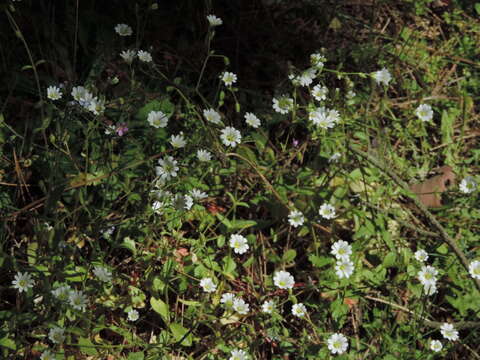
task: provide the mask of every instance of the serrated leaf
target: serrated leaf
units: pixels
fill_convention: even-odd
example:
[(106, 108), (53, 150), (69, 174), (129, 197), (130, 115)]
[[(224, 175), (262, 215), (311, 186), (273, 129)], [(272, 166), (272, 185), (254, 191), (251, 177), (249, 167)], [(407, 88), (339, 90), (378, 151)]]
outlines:
[(163, 319), (166, 323), (169, 323), (170, 319), (169, 318), (169, 308), (168, 306), (163, 300), (154, 298), (155, 297), (151, 297), (150, 302), (151, 305), (154, 311), (158, 313)]

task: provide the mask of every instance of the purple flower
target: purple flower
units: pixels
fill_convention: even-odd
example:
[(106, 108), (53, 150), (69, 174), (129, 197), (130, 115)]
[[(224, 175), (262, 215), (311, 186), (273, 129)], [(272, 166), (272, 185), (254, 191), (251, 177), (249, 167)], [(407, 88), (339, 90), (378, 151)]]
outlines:
[(116, 132), (118, 136), (122, 136), (127, 133), (129, 129), (128, 128), (126, 124), (127, 123), (120, 123), (117, 127)]
[(292, 144), (295, 148), (296, 147), (299, 145), (299, 141), (297, 139), (293, 139)]

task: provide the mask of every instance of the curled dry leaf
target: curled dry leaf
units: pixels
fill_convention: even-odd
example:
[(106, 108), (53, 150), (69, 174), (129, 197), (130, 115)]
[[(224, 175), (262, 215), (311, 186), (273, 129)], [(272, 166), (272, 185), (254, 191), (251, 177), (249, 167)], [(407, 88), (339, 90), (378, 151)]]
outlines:
[(410, 190), (417, 195), (420, 201), (427, 207), (438, 207), (442, 206), (441, 201), (441, 194), (446, 191), (448, 187), (454, 184), (456, 177), (452, 170), (450, 166), (446, 165), (439, 169), (439, 174), (421, 183), (410, 186)]

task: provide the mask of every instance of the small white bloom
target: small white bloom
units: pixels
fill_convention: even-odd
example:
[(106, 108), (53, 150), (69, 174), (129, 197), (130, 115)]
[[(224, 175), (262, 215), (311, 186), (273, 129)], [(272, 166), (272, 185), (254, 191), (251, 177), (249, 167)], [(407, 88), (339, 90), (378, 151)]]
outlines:
[(338, 240), (332, 245), (331, 250), (331, 254), (332, 254), (339, 260), (348, 260), (350, 256), (352, 253), (352, 249), (349, 243), (343, 240)]
[(137, 55), (135, 51), (128, 49), (130, 50), (125, 50), (120, 53), (120, 55), (125, 62), (130, 65), (133, 61), (136, 55)]
[(436, 278), (437, 274), (438, 276), (438, 271), (432, 266), (426, 265), (428, 266), (423, 266), (421, 270), (418, 273), (418, 277), (421, 283), (425, 286), (428, 284), (436, 284), (437, 279)]
[(233, 248), (235, 253), (239, 254), (243, 254), (248, 251), (249, 247), (248, 242), (246, 238), (239, 234), (233, 234), (235, 235), (231, 235), (229, 243), (231, 248)]
[(440, 328), (441, 329), (441, 333), (443, 337), (449, 340), (454, 341), (458, 340), (459, 337), (458, 332), (454, 327), (453, 325), (448, 323), (444, 323)]
[(101, 281), (108, 283), (112, 281), (112, 273), (106, 268), (99, 266), (95, 266), (93, 272), (97, 278), (98, 277)]
[(80, 102), (85, 96), (88, 91), (85, 87), (81, 86), (77, 86), (72, 88), (71, 94), (75, 101)]
[(49, 338), (53, 343), (58, 344), (62, 344), (65, 339), (64, 329), (60, 327), (56, 326), (52, 328), (51, 328), (49, 332)]
[(195, 200), (201, 200), (207, 198), (208, 196), (206, 193), (201, 191), (201, 190), (195, 188), (190, 191), (190, 196)]
[(392, 77), (389, 71), (385, 68), (382, 69), (371, 74), (374, 79), (377, 83), (378, 84), (382, 83), (385, 85), (389, 85), (387, 84), (391, 81)]
[(430, 343), (430, 349), (435, 352), (437, 352), (441, 351), (443, 347), (442, 343), (438, 340), (432, 340)]
[(274, 274), (274, 285), (280, 288), (281, 289), (292, 289), (295, 283), (294, 277), (288, 272), (284, 271), (279, 271)]
[(353, 90), (349, 90), (346, 95), (346, 96), (348, 100), (352, 100), (356, 95), (356, 94)]
[(159, 166), (156, 167), (156, 175), (165, 180), (170, 180), (172, 177), (176, 177), (179, 170), (179, 167), (177, 166), (177, 162), (173, 157), (169, 156), (166, 157), (158, 160)]
[(332, 154), (328, 161), (330, 163), (334, 163), (339, 162), (337, 161), (341, 158), (341, 154), (337, 152), (333, 154)]
[(234, 294), (232, 293), (224, 293), (221, 298), (220, 302), (224, 304), (226, 308), (231, 308), (233, 305), (233, 303), (236, 298)]
[(223, 23), (222, 19), (212, 14), (211, 14), (207, 16), (207, 20), (208, 20), (210, 26), (213, 27), (222, 25)]
[(138, 58), (142, 61), (147, 63), (152, 62), (152, 57), (150, 53), (146, 51), (140, 50), (137, 53)]
[(133, 309), (128, 312), (128, 317), (126, 318), (130, 321), (134, 322), (139, 319), (139, 314), (137, 310)]
[(277, 112), (282, 114), (286, 114), (293, 109), (294, 104), (293, 99), (289, 98), (285, 96), (283, 96), (278, 99), (276, 98), (273, 99), (273, 109)]
[(204, 111), (203, 109), (203, 114), (206, 120), (215, 124), (220, 124), (222, 123), (220, 114), (216, 111), (213, 109), (205, 109)]
[(471, 176), (466, 176), (461, 182), (459, 186), (460, 191), (466, 194), (468, 194), (474, 192), (477, 188), (477, 184), (473, 177)]
[(247, 360), (249, 357), (247, 353), (243, 350), (236, 349), (231, 351), (229, 360)]
[(428, 260), (428, 254), (425, 250), (421, 249), (420, 249), (416, 251), (414, 255), (416, 260), (422, 262), (424, 262)]
[(47, 96), (49, 99), (54, 101), (57, 100), (61, 99), (63, 94), (62, 93), (59, 87), (55, 86), (49, 86), (47, 89)]
[(422, 104), (418, 106), (415, 112), (419, 119), (425, 122), (428, 121), (430, 121), (433, 117), (433, 111), (431, 106), (427, 104)]
[(318, 101), (326, 100), (326, 99), (328, 92), (328, 88), (319, 84), (316, 84), (312, 90), (312, 94), (314, 98)]
[(184, 196), (185, 200), (185, 208), (186, 210), (190, 210), (192, 207), (194, 203), (194, 202), (193, 198), (189, 195), (186, 195)]
[(246, 113), (245, 115), (245, 119), (246, 123), (254, 128), (258, 128), (261, 124), (261, 123), (257, 116), (252, 113)]
[(320, 70), (324, 67), (324, 64), (326, 61), (327, 60), (325, 56), (319, 53), (315, 53), (310, 55), (310, 59), (312, 66), (313, 66)]
[(55, 360), (55, 355), (50, 352), (52, 351), (48, 350), (45, 350), (42, 354), (40, 358), (40, 360)]
[(336, 217), (336, 214), (335, 209), (331, 204), (325, 203), (326, 204), (322, 204), (319, 210), (319, 215), (326, 219), (332, 219)]
[(317, 126), (323, 129), (327, 129), (332, 128), (340, 121), (340, 116), (337, 110), (332, 109), (328, 109), (324, 107), (319, 107), (309, 113), (309, 119)]
[(17, 289), (20, 293), (25, 291), (27, 293), (28, 289), (33, 287), (34, 285), (34, 280), (32, 279), (30, 274), (26, 273), (17, 272), (12, 283), (13, 287)]
[(472, 277), (476, 279), (480, 279), (480, 261), (476, 260), (474, 261), (472, 261), (469, 266), (469, 272)]
[(211, 278), (203, 278), (200, 282), (200, 286), (203, 288), (204, 292), (215, 292), (217, 287), (217, 286), (213, 281)]
[(424, 291), (425, 295), (430, 296), (436, 293), (437, 291), (437, 289), (436, 282), (430, 282), (425, 284), (424, 285)]
[(175, 148), (181, 148), (185, 147), (186, 143), (183, 133), (181, 133), (177, 135), (172, 135), (170, 140), (170, 144)]
[(114, 29), (115, 29), (115, 32), (121, 36), (131, 36), (133, 33), (132, 29), (129, 25), (125, 24), (117, 24)]
[(147, 118), (148, 123), (152, 126), (156, 128), (163, 128), (167, 126), (168, 122), (168, 116), (161, 111), (150, 111)]
[(237, 298), (233, 300), (233, 306), (232, 306), (235, 311), (242, 315), (246, 315), (249, 311), (249, 304), (244, 301), (244, 300), (240, 298)]
[(296, 227), (300, 226), (304, 224), (305, 219), (302, 213), (298, 210), (292, 210), (288, 216), (289, 220), (288, 220), (290, 225), (294, 227)]
[(70, 286), (68, 285), (63, 285), (51, 291), (52, 295), (56, 297), (58, 300), (63, 301), (67, 301), (72, 290)]
[(332, 354), (341, 354), (347, 351), (348, 347), (348, 341), (346, 337), (343, 334), (339, 333), (335, 333), (329, 337), (327, 341), (327, 344), (328, 348)]
[(336, 275), (340, 278), (348, 278), (352, 275), (354, 270), (354, 266), (353, 262), (349, 259), (344, 259), (346, 258), (337, 260), (335, 267)]
[(178, 210), (190, 210), (193, 205), (193, 199), (188, 195), (176, 194), (173, 199), (173, 207)]
[(234, 84), (237, 80), (237, 75), (231, 72), (224, 72), (224, 73), (220, 75), (220, 79), (223, 81), (226, 86), (230, 86)]
[(168, 204), (164, 201), (155, 200), (152, 204), (152, 209), (156, 215), (162, 215), (164, 209), (167, 205)]
[(301, 303), (299, 303), (293, 305), (291, 311), (293, 315), (300, 318), (305, 316), (307, 312), (307, 310), (305, 306)]
[(98, 115), (104, 112), (105, 108), (105, 101), (104, 99), (100, 99), (96, 97), (93, 97), (85, 106), (87, 110), (91, 112), (95, 115)]
[(312, 83), (315, 78), (317, 74), (317, 69), (313, 68), (309, 68), (303, 72), (298, 76), (298, 81), (301, 86), (308, 86)]
[(241, 143), (241, 139), (242, 139), (240, 131), (232, 127), (227, 127), (223, 129), (222, 129), (220, 137), (224, 145), (227, 146), (235, 147), (239, 144)]
[(207, 162), (211, 160), (212, 158), (212, 157), (211, 153), (206, 150), (200, 149), (198, 151), (197, 149), (197, 154), (196, 154), (199, 161), (203, 162)]
[(275, 309), (275, 304), (273, 300), (268, 300), (270, 301), (265, 301), (262, 305), (262, 311), (266, 313), (271, 314)]
[(85, 295), (84, 295), (82, 291), (72, 290), (69, 295), (69, 302), (71, 306), (75, 309), (83, 311), (85, 311), (87, 303), (87, 299)]

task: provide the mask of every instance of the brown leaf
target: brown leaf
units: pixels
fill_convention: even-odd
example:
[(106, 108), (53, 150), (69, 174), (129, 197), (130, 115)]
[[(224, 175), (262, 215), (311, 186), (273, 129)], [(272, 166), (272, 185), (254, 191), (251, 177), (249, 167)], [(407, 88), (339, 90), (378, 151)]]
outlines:
[(442, 206), (441, 201), (441, 193), (447, 190), (448, 187), (454, 184), (456, 177), (452, 170), (450, 166), (447, 165), (440, 168), (439, 171), (440, 174), (429, 179), (419, 184), (415, 184), (410, 186), (410, 190), (417, 195), (420, 201), (427, 207), (438, 207)]

